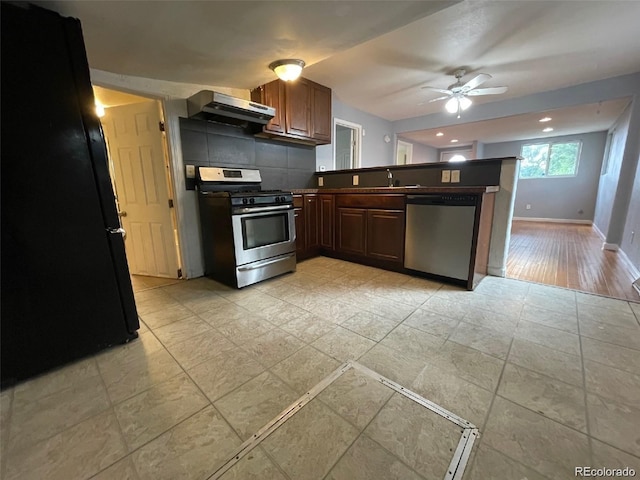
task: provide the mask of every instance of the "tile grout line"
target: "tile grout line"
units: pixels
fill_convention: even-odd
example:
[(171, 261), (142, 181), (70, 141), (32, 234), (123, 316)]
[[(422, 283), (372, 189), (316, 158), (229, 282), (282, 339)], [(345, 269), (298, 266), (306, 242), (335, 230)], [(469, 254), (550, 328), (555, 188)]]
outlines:
[(582, 376), (583, 400), (586, 430), (589, 452), (589, 458), (591, 465), (595, 465), (594, 460), (594, 448), (591, 433), (591, 425), (589, 412), (587, 387), (586, 370), (583, 343), (583, 337), (581, 334), (581, 323), (580, 321), (578, 304), (576, 298), (576, 311), (579, 342), (580, 352), (581, 370)]
[[(220, 417), (236, 436), (242, 442), (242, 437), (230, 423), (227, 419), (215, 406), (213, 402), (205, 393), (195, 380), (191, 376), (187, 371), (173, 355), (159, 338), (155, 334), (150, 328), (150, 331), (165, 350), (177, 364), (184, 374), (193, 384), (207, 401), (208, 403), (193, 413), (153, 438), (146, 442), (127, 454), (128, 456), (148, 445), (159, 437), (175, 428), (209, 407), (219, 414)], [(136, 472), (139, 473), (135, 464), (135, 462), (133, 462)], [(241, 385), (243, 385), (254, 378), (254, 377)], [(179, 374), (170, 378), (175, 378)]]
[[(495, 387), (493, 393), (491, 401), (482, 425), (479, 429), (480, 434), (477, 442), (476, 453), (479, 448), (484, 445), (484, 435), (486, 431), (486, 428), (492, 413), (498, 389), (499, 389), (504, 373), (515, 337), (515, 332), (519, 323), (520, 323), (523, 307), (522, 307), (515, 326), (514, 333), (511, 339), (507, 353), (503, 362), (503, 365)], [(475, 463), (475, 457), (474, 458), (474, 465)]]
[[(354, 440), (348, 446), (331, 467), (323, 479), (323, 480), (327, 478), (355, 443), (363, 436), (375, 443), (382, 449), (387, 452), (420, 477), (425, 478), (416, 472), (412, 467), (408, 465), (401, 459), (381, 445), (374, 439), (365, 434), (365, 431), (394, 396), (398, 392), (394, 392), (381, 406), (376, 413), (366, 425), (361, 430)], [(339, 414), (340, 418), (343, 417)]]
[[(87, 421), (95, 418), (103, 414), (109, 410), (113, 410), (113, 405), (105, 385), (105, 393), (109, 406), (106, 408), (90, 415), (54, 433), (19, 448), (18, 451), (29, 449), (43, 442), (48, 441), (57, 436)], [(34, 401), (28, 403), (33, 403), (60, 393), (66, 390), (70, 390), (74, 386), (71, 386), (46, 395)], [(96, 364), (96, 368), (99, 374), (87, 378), (81, 381), (88, 381), (95, 377), (100, 377), (100, 383), (104, 384), (101, 373)], [(94, 354), (79, 361), (85, 361), (89, 359), (95, 360), (95, 354)], [(10, 428), (13, 424), (14, 419), (12, 410), (10, 417)], [(11, 402), (11, 408), (13, 411), (13, 406), (15, 399), (15, 395)], [(73, 364), (68, 364), (58, 369), (61, 370)], [(3, 449), (9, 449), (9, 445), (5, 445)], [(11, 443), (9, 436), (7, 444)], [(4, 478), (1, 475), (0, 478)]]
[[(487, 425), (492, 412), (496, 397), (500, 396), (497, 394), (510, 354), (513, 343), (516, 337), (512, 336), (508, 351), (504, 361), (503, 367), (494, 391), (491, 402), (482, 426), (479, 430), (481, 433), (477, 439), (476, 456), (478, 450), (482, 447), (491, 449), (499, 453), (517, 464), (521, 465), (538, 473), (535, 469), (521, 462), (510, 457), (510, 456), (503, 452), (494, 448), (490, 445), (485, 446), (483, 440)], [(523, 307), (524, 309), (524, 302), (523, 304), (515, 327), (520, 323)], [(473, 467), (475, 467), (477, 456), (473, 460)], [(514, 402), (517, 405), (530, 411), (533, 411)], [(540, 415), (537, 411), (533, 413)], [(546, 478), (545, 474), (540, 476), (542, 476)], [(501, 395), (500, 398), (504, 398)], [(512, 400), (506, 399), (506, 400), (510, 401)]]
[(287, 407), (277, 416), (261, 428), (250, 438), (241, 444), (234, 454), (211, 475), (206, 480), (214, 480), (218, 479), (239, 462), (242, 458), (259, 445), (281, 426), (315, 398), (326, 388), (330, 385), (346, 371), (352, 368), (350, 362), (345, 362)]

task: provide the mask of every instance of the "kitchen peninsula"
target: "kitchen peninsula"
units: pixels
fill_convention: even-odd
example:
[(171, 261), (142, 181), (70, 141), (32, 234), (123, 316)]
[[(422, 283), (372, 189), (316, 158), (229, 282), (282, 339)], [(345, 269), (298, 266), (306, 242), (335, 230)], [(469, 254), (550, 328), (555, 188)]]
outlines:
[[(317, 189), (293, 189), (296, 210), (297, 254), (299, 260), (318, 255), (324, 255), (405, 273), (417, 273), (463, 285), (470, 290), (487, 274), (492, 274), (491, 257), (506, 259), (505, 245), (511, 222), (517, 158), (468, 161), (463, 164), (424, 164), (322, 172), (315, 173)], [(409, 256), (428, 256), (429, 252), (437, 257), (450, 258), (448, 263), (463, 262), (462, 275), (444, 274), (436, 269), (412, 267), (412, 260)], [(451, 227), (462, 208), (441, 210), (450, 206), (462, 206), (461, 200), (466, 206), (466, 220), (458, 220), (459, 226)], [(457, 250), (435, 255), (435, 251), (449, 244), (458, 244)], [(437, 212), (428, 219), (416, 218), (417, 212)], [(439, 233), (440, 239), (436, 245), (431, 241)], [(420, 237), (416, 237), (416, 225), (421, 227)], [(426, 202), (429, 206), (413, 208)], [(468, 241), (460, 243), (460, 237), (465, 237)], [(451, 184), (452, 174), (456, 183)]]

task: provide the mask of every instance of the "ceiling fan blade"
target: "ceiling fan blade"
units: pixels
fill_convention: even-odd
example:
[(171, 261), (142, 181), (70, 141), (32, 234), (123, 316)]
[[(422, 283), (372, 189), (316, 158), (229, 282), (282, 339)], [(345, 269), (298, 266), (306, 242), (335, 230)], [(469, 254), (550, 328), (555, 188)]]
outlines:
[(444, 96), (440, 97), (426, 101), (421, 102), (417, 104), (418, 106), (423, 105), (434, 102), (450, 98), (450, 96)]
[(505, 86), (501, 86), (499, 87), (492, 87), (477, 89), (472, 90), (466, 93), (467, 96), (477, 96), (481, 95), (500, 94), (504, 93), (509, 89)]
[(444, 96), (429, 100), (427, 103), (431, 103), (433, 102), (442, 100), (450, 98), (450, 96)]
[(426, 89), (440, 93), (446, 94), (448, 95), (452, 95), (453, 93), (451, 90), (434, 87), (426, 86), (420, 88), (425, 89)]
[(480, 73), (479, 75), (470, 80), (461, 87), (461, 92), (467, 92), (475, 88), (488, 80), (492, 78), (492, 76), (484, 73)]

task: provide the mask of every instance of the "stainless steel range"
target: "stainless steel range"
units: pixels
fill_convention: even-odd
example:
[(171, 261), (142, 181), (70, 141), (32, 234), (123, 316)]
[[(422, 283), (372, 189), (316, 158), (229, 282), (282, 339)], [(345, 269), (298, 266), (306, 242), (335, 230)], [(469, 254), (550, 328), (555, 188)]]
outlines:
[(259, 170), (210, 167), (199, 167), (197, 180), (203, 249), (205, 265), (205, 275), (231, 286), (239, 288), (285, 273), (296, 270), (295, 242), (296, 238), (294, 216), (293, 197), (290, 192), (261, 190), (261, 179)]

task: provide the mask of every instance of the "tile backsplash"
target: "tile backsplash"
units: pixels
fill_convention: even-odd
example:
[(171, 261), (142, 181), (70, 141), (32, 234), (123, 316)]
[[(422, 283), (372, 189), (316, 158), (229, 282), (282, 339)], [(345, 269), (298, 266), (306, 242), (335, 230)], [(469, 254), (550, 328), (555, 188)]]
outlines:
[(269, 139), (256, 137), (239, 128), (208, 121), (180, 118), (180, 125), (183, 159), (184, 165), (228, 167), (239, 168), (256, 168), (260, 170), (263, 189), (286, 189), (308, 188), (314, 186), (314, 175), (316, 164), (315, 147), (303, 145), (291, 144)]

